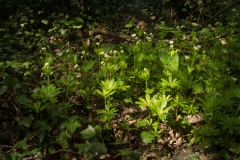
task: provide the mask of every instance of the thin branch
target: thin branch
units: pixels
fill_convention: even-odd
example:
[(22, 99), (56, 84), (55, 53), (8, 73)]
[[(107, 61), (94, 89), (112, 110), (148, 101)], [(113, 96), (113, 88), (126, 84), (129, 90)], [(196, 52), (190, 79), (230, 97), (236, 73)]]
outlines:
[(207, 27), (207, 25), (211, 23), (213, 20), (226, 11), (230, 9), (239, 3), (240, 3), (240, 0), (238, 0), (234, 2), (224, 8), (217, 13), (203, 25), (201, 27), (197, 28), (197, 32), (198, 31), (206, 27)]

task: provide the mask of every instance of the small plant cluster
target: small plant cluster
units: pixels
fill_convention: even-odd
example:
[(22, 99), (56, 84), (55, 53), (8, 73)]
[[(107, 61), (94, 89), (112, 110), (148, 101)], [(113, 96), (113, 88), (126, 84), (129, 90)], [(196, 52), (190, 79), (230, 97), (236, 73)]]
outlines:
[[(50, 40), (46, 38), (42, 31), (34, 35), (39, 40), (40, 50), (35, 55), (27, 57), (17, 54), (4, 62), (0, 62), (0, 86), (1, 118), (5, 118), (0, 133), (0, 142), (4, 145), (1, 150), (4, 159), (21, 159), (26, 157), (39, 158), (44, 158), (60, 154), (62, 159), (70, 159), (69, 155), (86, 159), (110, 159), (119, 154), (127, 159), (139, 159), (141, 153), (136, 148), (142, 145), (156, 145), (164, 132), (163, 124), (173, 129), (178, 128), (189, 142), (189, 145), (198, 144), (200, 149), (212, 152), (220, 152), (225, 159), (230, 159), (234, 156), (238, 157), (240, 153), (240, 144), (238, 140), (240, 136), (240, 121), (239, 117), (240, 101), (240, 89), (239, 72), (240, 68), (239, 37), (232, 34), (228, 35), (227, 42), (217, 36), (226, 28), (220, 25), (213, 31), (207, 28), (197, 32), (193, 31), (189, 34), (182, 33), (180, 29), (175, 30), (162, 24), (155, 26), (161, 31), (153, 34), (147, 33), (136, 27), (133, 43), (104, 44), (94, 41), (91, 45), (93, 52), (85, 45), (78, 47), (68, 42), (61, 41), (61, 37), (54, 36), (56, 30), (60, 31), (64, 37), (67, 30), (58, 27), (59, 21), (53, 28), (49, 30)], [(131, 115), (129, 119), (121, 120), (121, 114), (129, 108), (140, 111), (135, 115)], [(190, 115), (199, 115), (203, 115), (202, 120), (196, 124), (189, 123), (186, 117)], [(55, 52), (51, 49), (50, 44), (59, 44), (63, 47)], [(167, 43), (164, 40), (169, 32), (176, 37)], [(14, 117), (3, 117), (4, 110), (10, 114), (15, 113)], [(229, 24), (229, 30), (235, 30), (233, 24)], [(121, 131), (121, 135), (117, 136), (117, 130)], [(10, 150), (4, 146), (12, 145)], [(78, 29), (82, 25), (74, 25)], [(111, 150), (112, 145), (117, 150)], [(125, 25), (128, 29), (133, 26)], [(29, 37), (34, 36), (29, 32)], [(134, 124), (129, 122), (135, 120)]]

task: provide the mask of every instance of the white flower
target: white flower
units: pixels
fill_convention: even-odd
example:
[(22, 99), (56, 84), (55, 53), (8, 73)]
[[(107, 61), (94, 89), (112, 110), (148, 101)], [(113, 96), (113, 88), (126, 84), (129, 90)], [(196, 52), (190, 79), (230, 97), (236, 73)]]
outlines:
[(135, 33), (130, 36), (135, 37), (136, 37), (136, 34)]
[(186, 55), (185, 58), (186, 60), (190, 58), (191, 57)]
[(147, 40), (150, 41), (151, 41), (151, 38), (150, 37), (146, 37)]
[(104, 55), (104, 52), (103, 51), (98, 54), (100, 55)]
[(46, 47), (42, 47), (42, 51), (46, 51)]
[(173, 44), (175, 42), (171, 40), (170, 42), (169, 40), (169, 44)]
[(237, 81), (237, 78), (233, 77), (230, 78), (234, 81)]
[(49, 66), (49, 63), (47, 61), (44, 65), (44, 67)]
[(192, 27), (193, 26), (195, 27), (199, 25), (196, 23), (192, 23)]
[(202, 47), (199, 45), (195, 46), (194, 44), (194, 49), (197, 50), (198, 50)]

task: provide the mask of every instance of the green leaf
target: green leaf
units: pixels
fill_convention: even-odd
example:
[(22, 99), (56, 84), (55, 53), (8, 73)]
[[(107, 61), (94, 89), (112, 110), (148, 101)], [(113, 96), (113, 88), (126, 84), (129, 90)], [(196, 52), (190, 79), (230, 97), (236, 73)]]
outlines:
[(60, 144), (63, 149), (65, 149), (69, 147), (69, 143), (68, 143), (67, 139), (66, 139), (61, 136), (57, 138), (56, 141)]
[(77, 121), (71, 121), (73, 122), (69, 122), (67, 126), (67, 128), (71, 135), (74, 134), (75, 130), (82, 125)]
[(145, 120), (141, 120), (134, 124), (136, 128), (137, 127), (138, 128), (147, 126), (148, 122), (148, 120), (144, 119)]
[(5, 77), (4, 81), (4, 85), (8, 86), (9, 89), (10, 87), (14, 89), (12, 90), (16, 90), (22, 87), (22, 85), (17, 78), (13, 77), (12, 77), (9, 75), (5, 73), (4, 75)]
[(22, 155), (22, 157), (30, 155), (35, 155), (39, 154), (39, 152), (38, 148), (35, 148), (29, 151), (25, 151), (27, 152), (22, 153), (21, 157)]
[(124, 99), (125, 104), (126, 103), (130, 103), (133, 104), (133, 103), (131, 98), (128, 98)]
[(27, 139), (22, 139), (24, 140), (18, 142), (13, 146), (15, 147), (22, 148), (20, 149), (27, 150)]
[(67, 31), (67, 29), (60, 29), (60, 31), (63, 36), (66, 35)]
[(99, 134), (103, 133), (102, 132), (102, 126), (98, 125), (95, 126), (95, 131)]
[(34, 119), (35, 118), (31, 115), (27, 117), (22, 117), (19, 122), (19, 125), (22, 125), (28, 128), (29, 128), (32, 123), (32, 122)]
[(230, 145), (232, 146), (229, 148), (230, 151), (236, 154), (240, 154), (240, 144), (238, 143), (234, 143)]
[(144, 132), (141, 132), (140, 136), (142, 140), (145, 144), (151, 143), (154, 139), (154, 135), (152, 133), (143, 131)]
[(37, 127), (38, 131), (42, 131), (47, 130), (49, 133), (52, 129), (46, 122), (42, 121), (37, 121), (34, 126), (35, 130)]
[(82, 25), (73, 25), (73, 27), (72, 25), (73, 29), (81, 29), (82, 27)]
[(133, 26), (135, 24), (131, 23), (129, 23), (124, 26), (127, 28), (129, 28)]
[(9, 88), (6, 86), (1, 86), (0, 91), (0, 95), (4, 94), (7, 90)]
[(131, 28), (134, 24), (135, 18), (132, 18), (129, 23), (124, 26), (127, 28)]
[(128, 148), (124, 148), (126, 149), (122, 149), (118, 151), (122, 154), (121, 155), (125, 156), (131, 154), (132, 153), (132, 149)]
[(92, 146), (92, 145), (88, 143), (83, 143), (85, 144), (77, 144), (76, 147), (78, 147), (78, 153), (80, 154), (88, 152), (89, 150)]
[(105, 144), (101, 142), (91, 142), (92, 146), (90, 149), (90, 152), (95, 153), (97, 153), (98, 156), (102, 155), (107, 153), (107, 148)]
[(31, 100), (24, 94), (20, 94), (15, 97), (16, 102), (21, 103), (19, 104), (24, 104), (25, 105), (31, 102)]
[(88, 125), (88, 128), (79, 133), (83, 136), (83, 139), (88, 139), (93, 138), (96, 134), (95, 129), (90, 125)]
[(57, 153), (56, 149), (50, 147), (49, 146), (48, 151), (50, 154), (54, 154)]
[(4, 160), (22, 160), (22, 158), (21, 153), (15, 152), (13, 153), (3, 153), (3, 156)]
[(46, 25), (49, 23), (48, 20), (42, 20), (41, 22)]
[(78, 22), (83, 23), (84, 22), (82, 18), (78, 17), (76, 19)]
[(163, 25), (161, 25), (157, 24), (157, 26), (156, 24), (157, 28), (163, 31), (174, 31), (174, 28), (172, 27), (167, 26)]
[(179, 61), (179, 57), (178, 53), (174, 50), (169, 50), (171, 51), (165, 52), (167, 51), (159, 52), (159, 57), (161, 61), (164, 65), (164, 67), (165, 67), (170, 70), (172, 71), (176, 71), (176, 72), (178, 71)]

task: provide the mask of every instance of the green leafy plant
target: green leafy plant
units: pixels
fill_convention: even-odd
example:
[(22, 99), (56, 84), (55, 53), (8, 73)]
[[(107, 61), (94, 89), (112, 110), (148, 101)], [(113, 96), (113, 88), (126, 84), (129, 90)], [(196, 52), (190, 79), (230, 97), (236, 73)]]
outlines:
[(205, 125), (203, 125), (198, 129), (196, 129), (192, 130), (192, 133), (196, 136), (190, 140), (190, 144), (197, 143), (201, 144), (200, 145), (200, 149), (202, 149), (203, 150), (205, 146), (209, 146), (209, 147), (213, 145), (213, 143), (218, 143), (214, 141), (213, 137), (219, 135), (220, 130), (215, 126), (209, 123)]
[(91, 159), (95, 157), (99, 157), (107, 153), (107, 148), (104, 143), (100, 142), (98, 136), (102, 133), (102, 129), (101, 126), (97, 125), (98, 126), (93, 127), (89, 125), (86, 129), (81, 132), (80, 133), (85, 141), (86, 141), (86, 143), (78, 144), (76, 144), (76, 146), (78, 149), (78, 153), (81, 154), (85, 154), (88, 159)]
[(141, 106), (145, 106), (150, 107), (148, 108), (152, 111), (152, 115), (155, 116), (157, 116), (161, 121), (165, 121), (166, 119), (167, 114), (168, 116), (168, 111), (173, 107), (171, 106), (167, 106), (168, 101), (171, 99), (170, 96), (167, 96), (167, 98), (164, 94), (162, 97), (158, 97), (158, 95), (155, 95), (151, 98), (149, 94), (146, 94), (145, 97), (145, 99), (141, 98), (138, 99), (140, 100), (135, 103), (138, 104)]
[(153, 122), (153, 119), (149, 118), (148, 120), (142, 120), (135, 124), (136, 127), (139, 128), (141, 127), (146, 128), (146, 131), (142, 131), (140, 134), (140, 136), (142, 140), (145, 144), (151, 143), (153, 141), (157, 138), (161, 138), (163, 130), (164, 129), (159, 129), (159, 122)]

